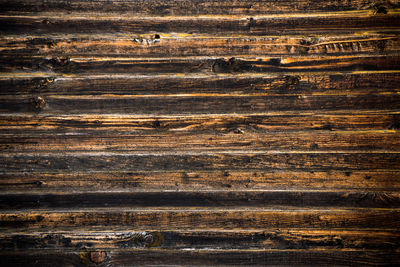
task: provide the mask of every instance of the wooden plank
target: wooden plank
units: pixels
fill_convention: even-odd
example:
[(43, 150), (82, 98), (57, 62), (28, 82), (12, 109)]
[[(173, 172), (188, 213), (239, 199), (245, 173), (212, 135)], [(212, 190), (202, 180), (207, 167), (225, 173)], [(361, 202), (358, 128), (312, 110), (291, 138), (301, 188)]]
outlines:
[(397, 230), (400, 226), (400, 211), (396, 209), (343, 209), (339, 210), (333, 209), (311, 210), (302, 208), (289, 210), (288, 208), (281, 210), (276, 209), (238, 208), (227, 209), (215, 208), (206, 209), (193, 207), (184, 209), (160, 208), (153, 207), (148, 209), (135, 209), (113, 208), (78, 210), (55, 210), (51, 209), (41, 210), (3, 211), (0, 215), (0, 229), (10, 229), (27, 228), (31, 229), (65, 227), (95, 227), (93, 229), (129, 226), (138, 231), (145, 230), (164, 230), (217, 229), (221, 230), (240, 229), (291, 228), (344, 229), (387, 229)]
[(323, 131), (349, 131), (359, 130), (370, 131), (374, 130), (383, 131), (396, 131), (400, 126), (400, 115), (396, 112), (384, 112), (356, 111), (338, 111), (339, 114), (318, 111), (314, 112), (305, 111), (301, 114), (294, 112), (273, 112), (263, 115), (224, 114), (187, 116), (182, 115), (170, 116), (159, 116), (107, 115), (103, 114), (59, 116), (28, 114), (0, 115), (0, 129), (3, 134), (11, 134), (15, 136), (20, 136), (22, 132), (29, 133), (33, 136), (46, 135), (50, 131), (56, 134), (67, 135), (82, 134), (95, 135), (117, 133), (122, 135), (137, 134), (184, 133), (211, 133), (220, 134), (235, 133), (242, 134), (247, 132), (254, 133), (285, 132), (295, 131), (312, 130), (316, 132)]
[(400, 151), (400, 133), (396, 131), (378, 132), (371, 132), (353, 131), (349, 132), (327, 131), (308, 131), (281, 133), (259, 133), (255, 131), (247, 132), (239, 128), (227, 133), (216, 132), (209, 134), (179, 132), (173, 133), (154, 132), (150, 134), (141, 132), (134, 135), (111, 134), (91, 135), (82, 136), (81, 134), (55, 135), (53, 131), (48, 130), (47, 134), (40, 133), (35, 136), (35, 132), (25, 132), (18, 135), (0, 134), (0, 149), (4, 152), (80, 152), (84, 151), (125, 152), (134, 151), (138, 152), (177, 151), (200, 151), (206, 149), (210, 151), (257, 150), (308, 150), (313, 151), (342, 150), (355, 150), (362, 151), (381, 150)]
[(375, 192), (379, 191), (396, 192), (400, 189), (400, 172), (395, 170), (389, 171), (377, 171), (373, 170), (359, 171), (339, 171), (335, 170), (321, 171), (247, 171), (203, 171), (174, 172), (126, 172), (66, 173), (62, 174), (36, 173), (13, 173), (9, 171), (0, 175), (0, 191), (5, 192), (31, 192), (46, 193), (50, 191), (57, 192), (96, 192), (105, 190), (124, 192), (158, 192), (166, 190), (314, 190), (346, 190), (366, 192)]
[(334, 12), (356, 10), (364, 10), (369, 9), (374, 13), (384, 13), (388, 11), (387, 9), (398, 7), (398, 1), (380, 2), (369, 0), (356, 0), (349, 2), (344, 0), (336, 1), (298, 0), (294, 3), (286, 0), (271, 1), (253, 0), (237, 0), (233, 2), (224, 0), (203, 0), (194, 2), (189, 0), (167, 1), (160, 1), (156, 0), (146, 1), (119, 0), (117, 1), (89, 1), (81, 0), (77, 1), (59, 0), (40, 0), (36, 1), (22, 0), (16, 0), (12, 1), (2, 0), (0, 3), (0, 13), (5, 14), (36, 14), (40, 12), (57, 12), (60, 14), (71, 12), (104, 12), (116, 14), (126, 14), (149, 15), (165, 16), (178, 15), (234, 15), (238, 14), (249, 15), (257, 15), (272, 14), (285, 12), (295, 12), (334, 11)]
[(311, 249), (364, 249), (375, 250), (380, 249), (388, 251), (398, 249), (398, 242), (400, 235), (399, 231), (371, 230), (325, 230), (303, 229), (287, 229), (243, 230), (226, 230), (222, 231), (208, 230), (176, 231), (136, 231), (132, 229), (114, 231), (91, 231), (87, 229), (78, 228), (73, 231), (47, 231), (34, 232), (30, 231), (9, 233), (5, 232), (0, 234), (0, 247), (3, 252), (28, 250), (37, 251), (41, 249), (71, 251), (83, 251), (87, 248), (94, 250), (104, 250), (108, 251), (127, 248), (131, 249), (146, 248), (180, 249), (207, 249), (214, 247), (221, 249)]
[(342, 95), (395, 93), (399, 92), (398, 81), (400, 77), (400, 72), (396, 71), (375, 71), (357, 73), (318, 73), (270, 74), (255, 74), (229, 75), (219, 74), (215, 76), (189, 74), (182, 77), (175, 75), (121, 75), (115, 74), (111, 75), (96, 75), (68, 77), (66, 74), (59, 78), (57, 75), (44, 77), (23, 77), (12, 75), (0, 77), (0, 95), (34, 95), (45, 96), (55, 94), (60, 96), (65, 95), (160, 95), (183, 94), (221, 94), (230, 95), (245, 94), (286, 95)]
[(254, 265), (255, 266), (325, 266), (329, 265), (346, 266), (359, 265), (368, 266), (385, 265), (394, 266), (398, 265), (400, 261), (398, 253), (389, 251), (347, 250), (253, 250), (217, 250), (213, 249), (203, 250), (186, 250), (143, 249), (139, 250), (101, 251), (90, 250), (85, 252), (65, 252), (61, 251), (57, 252), (44, 251), (27, 253), (25, 252), (1, 252), (0, 263), (7, 266), (53, 266), (58, 264), (77, 266), (129, 266), (133, 263), (142, 266), (172, 264), (199, 266), (209, 265), (216, 266)]
[(382, 152), (365, 152), (361, 151), (345, 152), (332, 151), (324, 152), (288, 151), (250, 151), (215, 153), (204, 151), (198, 153), (186, 152), (164, 153), (106, 153), (102, 152), (82, 153), (51, 153), (47, 154), (33, 153), (1, 153), (0, 158), (0, 172), (44, 172), (48, 173), (91, 172), (118, 171), (123, 170), (127, 172), (148, 171), (174, 171), (247, 170), (311, 170), (315, 171), (322, 170), (340, 170), (344, 171), (378, 169), (391, 169), (396, 170), (400, 169), (400, 153)]
[(43, 209), (58, 208), (75, 209), (101, 207), (116, 207), (121, 208), (144, 207), (218, 207), (238, 207), (242, 206), (259, 207), (278, 207), (282, 206), (295, 207), (327, 207), (331, 208), (340, 207), (387, 208), (400, 208), (400, 193), (386, 192), (358, 192), (316, 191), (251, 191), (247, 190), (235, 191), (199, 191), (161, 192), (112, 192), (90, 193), (58, 193), (34, 194), (27, 192), (16, 194), (4, 193), (0, 195), (0, 209), (12, 210), (25, 209)]
[(377, 56), (322, 56), (317, 58), (313, 57), (289, 57), (285, 58), (275, 57), (246, 58), (242, 57), (221, 58), (197, 57), (167, 58), (109, 58), (103, 57), (89, 58), (85, 57), (79, 58), (60, 57), (48, 58), (44, 57), (24, 56), (17, 57), (8, 55), (4, 55), (0, 57), (1, 66), (0, 71), (5, 73), (16, 72), (45, 72), (63, 74), (113, 74), (117, 73), (122, 74), (174, 74), (191, 73), (210, 74), (221, 73), (225, 74), (230, 73), (284, 73), (340, 71), (342, 72), (359, 71), (368, 71), (399, 70), (400, 55), (396, 54), (391, 55)]
[(367, 266), (385, 265), (394, 266), (398, 265), (400, 261), (399, 257), (399, 253), (390, 251), (348, 250), (253, 250), (218, 250), (214, 249), (202, 250), (194, 250), (134, 249), (136, 250), (104, 251), (99, 251), (91, 250), (83, 252), (70, 252), (62, 251), (56, 252), (48, 251), (30, 252), (32, 253), (20, 252), (1, 252), (0, 263), (7, 266), (52, 266), (62, 264), (62, 265), (83, 266), (130, 266), (132, 263), (143, 266), (162, 265), (169, 264), (174, 265), (178, 264), (181, 265), (202, 266), (206, 265), (219, 266), (251, 265), (258, 266), (325, 266), (329, 265), (346, 266), (358, 265)]
[(3, 55), (40, 55), (49, 57), (64, 56), (74, 57), (83, 56), (130, 56), (150, 57), (213, 56), (220, 56), (224, 57), (238, 55), (267, 56), (278, 56), (331, 55), (345, 55), (366, 54), (371, 55), (397, 52), (400, 46), (400, 38), (395, 34), (375, 34), (371, 33), (362, 35), (326, 36), (311, 37), (287, 36), (257, 37), (233, 37), (221, 38), (210, 35), (200, 36), (190, 36), (185, 37), (162, 34), (149, 34), (134, 36), (106, 35), (100, 37), (96, 35), (70, 36), (33, 36), (7, 37), (0, 37), (0, 50)]
[(37, 13), (33, 16), (0, 16), (0, 34), (48, 34), (55, 33), (59, 34), (88, 33), (117, 33), (142, 34), (151, 33), (158, 34), (175, 32), (175, 33), (198, 34), (214, 34), (220, 36), (243, 35), (256, 36), (290, 34), (302, 34), (351, 33), (362, 30), (362, 31), (397, 30), (400, 25), (398, 9), (386, 14), (374, 14), (369, 11), (335, 13), (320, 13), (315, 15), (303, 14), (295, 16), (281, 15), (245, 16), (241, 15), (233, 16), (191, 16), (152, 17), (130, 16), (112, 16), (105, 14), (92, 13), (85, 17), (84, 14), (76, 13), (61, 17), (59, 13), (51, 16), (41, 16)]
[(400, 104), (400, 94), (336, 95), (325, 95), (283, 96), (277, 95), (273, 96), (265, 95), (224, 95), (220, 96), (210, 95), (199, 95), (149, 96), (60, 96), (54, 95), (43, 97), (6, 96), (0, 97), (0, 113), (24, 113), (52, 115), (101, 114), (116, 114), (139, 115), (148, 114), (155, 115), (167, 115), (216, 114), (265, 114), (270, 112), (287, 111), (311, 111), (315, 112), (322, 109), (326, 111), (361, 110), (395, 110)]

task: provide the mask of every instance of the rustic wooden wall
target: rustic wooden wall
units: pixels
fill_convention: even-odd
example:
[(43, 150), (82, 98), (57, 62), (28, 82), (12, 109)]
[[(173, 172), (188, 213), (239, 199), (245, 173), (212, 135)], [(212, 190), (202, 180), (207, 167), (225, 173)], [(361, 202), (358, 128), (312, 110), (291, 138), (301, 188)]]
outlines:
[(400, 1), (344, 0), (233, 0), (117, 0), (0, 0), (0, 266), (33, 266), (208, 265), (355, 265), (400, 265)]

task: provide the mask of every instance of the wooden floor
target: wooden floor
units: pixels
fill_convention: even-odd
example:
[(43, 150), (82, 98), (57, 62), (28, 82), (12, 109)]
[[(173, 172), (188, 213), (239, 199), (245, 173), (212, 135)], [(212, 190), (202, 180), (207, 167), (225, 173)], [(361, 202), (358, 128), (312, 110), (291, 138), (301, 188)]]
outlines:
[(400, 266), (400, 1), (342, 0), (277, 0), (273, 1), (251, 0), (116, 0), (0, 0), (0, 266), (73, 266), (216, 265), (353, 266)]

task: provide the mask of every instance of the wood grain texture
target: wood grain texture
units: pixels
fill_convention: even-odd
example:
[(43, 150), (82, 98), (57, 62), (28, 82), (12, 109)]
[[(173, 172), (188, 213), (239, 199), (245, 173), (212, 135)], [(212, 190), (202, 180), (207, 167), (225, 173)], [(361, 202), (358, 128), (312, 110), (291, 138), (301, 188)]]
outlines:
[(284, 15), (274, 16), (247, 17), (239, 16), (224, 16), (218, 17), (200, 16), (186, 17), (188, 16), (159, 17), (155, 16), (150, 19), (141, 17), (129, 16), (113, 16), (94, 13), (85, 16), (78, 13), (62, 17), (56, 14), (49, 16), (14, 16), (4, 15), (0, 16), (0, 34), (50, 34), (55, 32), (61, 34), (103, 33), (142, 34), (151, 33), (158, 34), (170, 32), (188, 34), (216, 34), (220, 36), (243, 35), (256, 36), (290, 34), (324, 34), (328, 31), (332, 33), (351, 33), (362, 30), (377, 31), (381, 29), (397, 31), (400, 24), (398, 10), (385, 14), (372, 15), (370, 11), (341, 13), (323, 13), (315, 15), (291, 16)]
[(358, 229), (362, 228), (371, 229), (388, 229), (397, 230), (400, 225), (400, 209), (366, 209), (362, 208), (336, 209), (307, 209), (303, 208), (293, 209), (270, 209), (253, 207), (249, 209), (245, 207), (236, 208), (174, 207), (127, 208), (118, 207), (116, 208), (98, 208), (66, 210), (49, 209), (17, 210), (12, 211), (4, 210), (0, 215), (0, 229), (28, 229), (79, 227), (90, 227), (94, 230), (99, 230), (111, 227), (116, 230), (120, 227), (131, 227), (138, 230), (166, 230), (177, 229), (181, 230), (198, 229), (216, 229), (221, 230), (283, 228), (287, 229), (298, 228), (337, 229)]
[(59, 0), (41, 0), (37, 1), (23, 0), (10, 1), (2, 0), (0, 4), (1, 13), (5, 14), (10, 13), (23, 14), (27, 13), (36, 14), (39, 12), (64, 12), (66, 13), (74, 11), (83, 12), (105, 12), (115, 14), (129, 14), (166, 16), (171, 15), (218, 15), (269, 14), (295, 12), (332, 11), (369, 10), (374, 11), (377, 7), (382, 6), (388, 8), (395, 8), (399, 6), (398, 0), (377, 2), (369, 0), (357, 0), (349, 2), (344, 0), (336, 1), (323, 2), (316, 0), (297, 0), (294, 4), (292, 1), (282, 0), (267, 2), (260, 0), (251, 0), (247, 1), (243, 0), (230, 1), (222, 0), (215, 1), (211, 0), (202, 0), (194, 2), (189, 0), (167, 1), (150, 0), (150, 1), (137, 0), (99, 1), (91, 1), (81, 0), (77, 1)]
[(153, 151), (200, 151), (205, 149), (215, 151), (236, 151), (245, 149), (253, 151), (260, 150), (305, 150), (316, 151), (337, 150), (342, 151), (346, 150), (371, 151), (400, 151), (400, 134), (394, 131), (380, 132), (364, 132), (356, 133), (343, 131), (339, 132), (329, 131), (313, 132), (309, 131), (281, 133), (260, 133), (256, 131), (246, 132), (239, 128), (224, 133), (216, 131), (212, 134), (188, 133), (171, 133), (159, 132), (147, 133), (139, 132), (134, 135), (97, 134), (83, 137), (79, 134), (59, 134), (55, 136), (54, 133), (49, 135), (39, 134), (35, 137), (35, 132), (18, 136), (8, 134), (4, 136), (0, 135), (0, 148), (5, 152), (58, 152), (103, 151), (125, 152), (133, 150), (138, 152)]
[(251, 38), (231, 37), (223, 38), (207, 35), (181, 36), (177, 34), (171, 36), (164, 34), (140, 34), (136, 36), (122, 36), (110, 34), (99, 37), (95, 35), (51, 36), (44, 38), (39, 35), (12, 37), (3, 36), (0, 40), (2, 54), (13, 55), (27, 55), (64, 56), (75, 57), (84, 55), (99, 56), (116, 56), (127, 55), (147, 57), (179, 56), (229, 56), (242, 55), (261, 56), (265, 55), (280, 56), (329, 55), (380, 54), (396, 52), (400, 41), (395, 33), (369, 33), (338, 36), (324, 36), (312, 37), (290, 36), (252, 37)]
[(399, 231), (379, 230), (340, 230), (286, 229), (244, 230), (225, 230), (221, 231), (209, 230), (175, 231), (134, 231), (126, 229), (113, 232), (102, 231), (92, 232), (84, 228), (79, 228), (75, 231), (39, 232), (27, 232), (3, 233), (0, 237), (0, 246), (2, 251), (25, 250), (37, 251), (39, 249), (72, 251), (77, 250), (84, 251), (88, 249), (93, 250), (136, 249), (145, 248), (182, 249), (206, 249), (214, 246), (220, 249), (316, 249), (322, 248), (327, 249), (360, 249), (360, 248), (392, 250), (396, 249), (399, 236)]
[(335, 170), (321, 171), (310, 170), (302, 171), (286, 170), (266, 171), (206, 171), (202, 171), (156, 172), (120, 172), (122, 171), (87, 173), (82, 172), (68, 173), (45, 173), (9, 172), (5, 174), (0, 174), (0, 191), (5, 192), (35, 192), (39, 193), (58, 192), (97, 192), (101, 191), (134, 192), (158, 192), (168, 190), (178, 191), (183, 190), (289, 190), (328, 190), (373, 192), (388, 191), (395, 192), (400, 189), (400, 172), (395, 170), (339, 171)]
[(50, 115), (56, 115), (97, 114), (102, 111), (106, 114), (118, 114), (141, 115), (145, 114), (156, 115), (167, 115), (218, 114), (227, 114), (231, 113), (242, 114), (263, 113), (283, 111), (317, 111), (322, 109), (327, 111), (358, 110), (394, 110), (400, 105), (400, 94), (370, 95), (342, 96), (338, 95), (330, 96), (258, 96), (240, 96), (198, 96), (194, 95), (182, 96), (150, 96), (141, 97), (129, 96), (125, 97), (103, 96), (96, 97), (92, 96), (63, 96), (31, 97), (0, 97), (1, 113), (36, 113)]
[(53, 74), (45, 75), (41, 77), (14, 74), (12, 78), (0, 76), (0, 96), (13, 95), (43, 96), (52, 95), (144, 95), (207, 94), (234, 95), (242, 94), (255, 95), (345, 95), (370, 94), (399, 93), (398, 80), (400, 76), (400, 71), (369, 71), (354, 73), (320, 73), (266, 74), (248, 73), (240, 75), (222, 74), (211, 76), (198, 74), (172, 75), (165, 74), (151, 75), (114, 74), (110, 75), (77, 75), (73, 76)]
[(205, 191), (153, 192), (139, 192), (131, 193), (121, 192), (66, 194), (49, 193), (45, 194), (0, 194), (0, 209), (4, 209), (8, 210), (15, 209), (35, 208), (39, 209), (48, 208), (73, 208), (110, 207), (161, 207), (168, 206), (172, 207), (177, 206), (208, 206), (213, 207), (217, 206), (228, 207), (242, 206), (263, 207), (288, 206), (307, 207), (365, 207), (388, 208), (400, 208), (400, 194), (396, 193), (343, 192), (327, 191), (245, 191), (237, 191), (225, 190), (223, 191)]
[(0, 262), (5, 265), (12, 266), (28, 265), (35, 266), (52, 266), (59, 264), (77, 266), (106, 266), (110, 265), (123, 266), (131, 266), (132, 263), (140, 265), (167, 264), (173, 264), (199, 266), (209, 265), (216, 266), (232, 265), (277, 266), (305, 266), (312, 264), (319, 266), (335, 265), (342, 266), (357, 265), (370, 266), (383, 265), (396, 266), (399, 262), (398, 254), (391, 251), (385, 251), (341, 250), (256, 250), (218, 250), (214, 249), (204, 250), (153, 250), (144, 249), (140, 250), (116, 250), (109, 252), (90, 250), (86, 252), (52, 252), (43, 250), (39, 252), (10, 252), (3, 252)]
[(378, 169), (376, 170), (400, 169), (398, 162), (400, 158), (400, 153), (382, 152), (323, 152), (285, 151), (279, 152), (275, 151), (223, 152), (203, 152), (196, 152), (156, 153), (104, 153), (100, 152), (68, 153), (29, 154), (25, 153), (3, 153), (0, 157), (0, 171), (27, 173), (35, 172), (66, 173), (74, 171), (80, 172), (113, 171), (123, 170), (129, 172), (158, 170), (163, 171), (176, 171), (247, 170), (261, 171), (270, 170), (328, 170), (332, 169), (345, 171)]
[(308, 111), (301, 114), (297, 112), (278, 112), (260, 115), (240, 115), (236, 114), (200, 115), (192, 116), (188, 115), (162, 116), (105, 115), (105, 114), (54, 116), (33, 114), (9, 115), (3, 113), (0, 117), (0, 128), (4, 134), (20, 135), (27, 131), (39, 134), (46, 134), (50, 130), (58, 134), (71, 134), (76, 133), (95, 134), (120, 132), (122, 134), (149, 133), (177, 133), (181, 132), (216, 133), (242, 132), (234, 130), (240, 129), (244, 132), (259, 132), (263, 133), (274, 132), (285, 132), (306, 130), (323, 131), (363, 130), (361, 131), (375, 130), (384, 132), (389, 130), (396, 131), (400, 126), (400, 113), (391, 111), (337, 111), (336, 113), (324, 111), (324, 113)]
[(108, 74), (112, 73), (139, 74), (151, 74), (198, 73), (206, 74), (225, 73), (254, 73), (311, 72), (334, 71), (356, 71), (399, 70), (400, 55), (394, 54), (395, 55), (375, 56), (325, 56), (317, 59), (308, 57), (273, 58), (269, 57), (263, 58), (217, 58), (217, 59), (198, 57), (176, 58), (162, 58), (158, 59), (150, 58), (143, 59), (129, 58), (117, 58), (99, 57), (95, 59), (85, 57), (79, 58), (57, 57), (52, 58), (29, 56), (21, 56), (17, 58), (11, 55), (5, 55), (0, 57), (0, 61), (1, 65), (0, 72), (25, 72), (25, 70), (55, 73), (78, 74)]
[(148, 0), (72, 0), (0, 0), (0, 266), (7, 266), (253, 266), (400, 266), (400, 138), (399, 134), (400, 122), (400, 2), (396, 0), (370, 1), (262, 0)]

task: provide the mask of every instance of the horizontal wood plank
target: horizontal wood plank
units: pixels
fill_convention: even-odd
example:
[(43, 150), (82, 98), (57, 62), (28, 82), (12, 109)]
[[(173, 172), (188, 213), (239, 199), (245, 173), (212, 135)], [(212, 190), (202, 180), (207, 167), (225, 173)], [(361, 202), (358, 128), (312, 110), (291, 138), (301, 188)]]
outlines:
[(396, 110), (400, 104), (400, 94), (395, 93), (379, 95), (377, 94), (359, 95), (323, 95), (283, 96), (277, 95), (273, 96), (265, 95), (239, 95), (235, 96), (229, 95), (219, 96), (209, 95), (143, 96), (56, 96), (58, 95), (29, 97), (21, 96), (6, 96), (0, 97), (0, 113), (23, 113), (53, 115), (102, 114), (153, 115), (170, 115), (211, 114), (247, 114), (256, 113), (260, 114), (281, 111), (311, 111), (316, 112), (321, 109), (325, 111), (362, 110), (372, 111), (377, 110)]
[(331, 55), (348, 55), (361, 54), (376, 55), (396, 52), (400, 46), (400, 40), (396, 34), (362, 34), (338, 36), (298, 37), (294, 36), (256, 37), (233, 37), (221, 38), (210, 35), (200, 36), (181, 36), (177, 34), (141, 34), (134, 36), (107, 35), (100, 37), (96, 35), (64, 36), (42, 36), (0, 37), (0, 48), (3, 55), (39, 55), (51, 57), (64, 56), (74, 57), (81, 56), (123, 56), (160, 57), (173, 56), (177, 57), (186, 56), (223, 56), (221, 57), (240, 55), (278, 56)]
[(6, 55), (0, 56), (0, 72), (8, 73), (35, 72), (45, 72), (63, 74), (113, 74), (117, 73), (122, 74), (176, 74), (189, 73), (212, 74), (220, 73), (224, 74), (245, 73), (276, 73), (321, 72), (332, 71), (336, 72), (367, 71), (399, 70), (400, 55), (394, 54), (393, 55), (369, 56), (324, 56), (316, 58), (310, 57), (289, 57), (285, 58), (273, 57), (246, 58), (242, 57), (219, 58), (201, 57), (165, 58), (120, 58), (90, 57), (72, 58), (59, 56), (51, 58), (30, 56), (21, 56), (17, 57), (10, 55)]
[(168, 153), (105, 153), (101, 152), (83, 153), (56, 153), (44, 154), (34, 153), (30, 154), (4, 153), (0, 156), (0, 172), (30, 172), (53, 173), (118, 171), (123, 170), (127, 172), (148, 171), (174, 171), (247, 170), (314, 170), (329, 170), (333, 169), (346, 171), (359, 170), (381, 169), (385, 170), (390, 169), (396, 170), (400, 169), (400, 153), (382, 152), (383, 153), (358, 151), (350, 152), (333, 152), (275, 151), (250, 151), (215, 153), (203, 151), (199, 153), (184, 152)]
[(128, 14), (165, 16), (178, 15), (209, 15), (232, 14), (255, 15), (272, 14), (286, 12), (290, 13), (295, 12), (332, 11), (336, 12), (340, 11), (361, 10), (369, 9), (373, 12), (383, 12), (387, 9), (394, 8), (399, 6), (398, 1), (382, 2), (382, 3), (370, 0), (356, 0), (349, 2), (344, 0), (336, 1), (298, 0), (294, 3), (287, 0), (270, 1), (266, 2), (261, 0), (237, 0), (233, 2), (224, 0), (203, 0), (194, 2), (189, 0), (167, 1), (158, 1), (156, 0), (144, 1), (120, 0), (116, 1), (89, 1), (81, 0), (77, 1), (59, 0), (40, 0), (36, 1), (22, 0), (9, 1), (3, 0), (0, 3), (0, 13), (5, 14), (36, 14), (42, 12), (57, 12), (61, 14), (71, 12), (104, 12), (116, 14)]
[(50, 191), (57, 192), (82, 192), (103, 191), (107, 190), (121, 192), (158, 192), (168, 190), (341, 190), (346, 190), (368, 192), (386, 191), (393, 192), (400, 190), (400, 172), (395, 170), (389, 171), (377, 171), (373, 170), (361, 171), (339, 171), (335, 170), (321, 171), (278, 171), (214, 171), (158, 172), (111, 172), (50, 174), (46, 173), (6, 173), (0, 174), (0, 191), (5, 192), (28, 192), (46, 193)]
[(340, 111), (339, 114), (318, 111), (314, 112), (306, 111), (301, 114), (293, 112), (280, 112), (263, 115), (251, 115), (228, 114), (185, 116), (181, 115), (171, 116), (155, 116), (107, 115), (103, 114), (83, 115), (57, 116), (30, 114), (0, 115), (0, 129), (3, 134), (10, 134), (14, 136), (21, 136), (29, 132), (32, 136), (45, 135), (51, 132), (57, 134), (66, 135), (83, 134), (94, 135), (118, 133), (122, 135), (136, 134), (185, 133), (213, 133), (218, 134), (255, 132), (262, 133), (300, 131), (306, 130), (321, 131), (352, 131), (356, 130), (371, 131), (375, 130), (382, 131), (397, 131), (400, 126), (400, 116), (397, 112), (365, 111)]
[(192, 207), (196, 206), (203, 207), (238, 207), (242, 206), (261, 207), (291, 206), (300, 207), (337, 207), (400, 208), (400, 193), (376, 192), (346, 192), (324, 191), (225, 191), (196, 191), (164, 192), (139, 192), (129, 193), (125, 192), (73, 193), (66, 194), (60, 193), (34, 194), (27, 193), (13, 194), (8, 193), (0, 194), (0, 209), (14, 210), (21, 209), (26, 209), (69, 208), (74, 209), (98, 207), (117, 207), (121, 208), (138, 207), (171, 207), (178, 206), (182, 207), (187, 206)]
[(227, 230), (238, 229), (295, 228), (342, 229), (348, 228), (353, 229), (388, 229), (397, 230), (400, 226), (400, 211), (396, 209), (343, 209), (339, 210), (333, 209), (328, 210), (288, 209), (283, 210), (248, 208), (239, 209), (235, 208), (230, 209), (212, 208), (207, 209), (194, 207), (185, 209), (157, 208), (153, 207), (149, 209), (137, 209), (111, 208), (80, 210), (37, 210), (7, 211), (3, 210), (0, 214), (0, 229), (12, 229), (25, 228), (36, 229), (40, 228), (87, 227), (93, 227), (92, 229), (102, 229), (112, 227), (116, 230), (120, 227), (128, 226), (139, 231), (144, 230), (158, 230), (221, 229)]
[(400, 77), (400, 72), (396, 71), (376, 71), (358, 73), (311, 73), (277, 74), (257, 74), (227, 75), (221, 74), (217, 76), (199, 75), (186, 75), (182, 77), (175, 75), (121, 75), (116, 74), (110, 75), (86, 75), (71, 77), (66, 76), (28, 77), (10, 76), (0, 77), (0, 95), (18, 95), (45, 96), (55, 94), (59, 96), (66, 95), (159, 95), (186, 94), (212, 94), (233, 95), (237, 94), (292, 95), (347, 95), (395, 93), (399, 92), (398, 81)]
[(399, 231), (353, 230), (325, 230), (303, 229), (272, 229), (243, 231), (239, 230), (226, 230), (222, 231), (206, 230), (178, 231), (144, 231), (138, 232), (133, 230), (103, 231), (89, 231), (85, 229), (79, 228), (74, 231), (44, 231), (34, 232), (30, 231), (9, 233), (3, 232), (0, 236), (0, 247), (2, 251), (35, 251), (45, 248), (46, 250), (83, 251), (87, 249), (93, 250), (107, 250), (151, 248), (176, 249), (206, 249), (212, 247), (220, 249), (286, 249), (290, 250), (301, 249), (373, 249), (394, 250), (398, 248), (398, 240), (400, 236)]
[(134, 135), (111, 134), (101, 135), (84, 136), (80, 134), (56, 135), (50, 129), (47, 134), (40, 133), (34, 136), (35, 132), (25, 132), (19, 136), (0, 134), (0, 149), (4, 152), (71, 152), (94, 151), (114, 152), (131, 151), (141, 152), (174, 151), (200, 151), (205, 149), (213, 151), (252, 150), (308, 150), (312, 151), (341, 150), (364, 150), (369, 151), (373, 150), (400, 151), (400, 135), (399, 131), (371, 132), (353, 131), (349, 132), (321, 131), (317, 132), (309, 131), (282, 133), (260, 133), (255, 130), (247, 132), (239, 128), (234, 128), (228, 133), (217, 132), (209, 134), (177, 132), (173, 133), (155, 132), (148, 134), (141, 132)]
[(290, 34), (326, 34), (326, 32), (335, 33), (353, 33), (360, 30), (365, 31), (393, 30), (397, 31), (400, 24), (398, 10), (385, 14), (375, 14), (370, 11), (339, 13), (323, 13), (316, 15), (290, 16), (286, 14), (275, 16), (230, 16), (212, 17), (208, 16), (200, 17), (196, 16), (190, 17), (186, 16), (160, 17), (147, 17), (119, 16), (101, 15), (93, 13), (86, 17), (78, 13), (62, 17), (58, 13), (51, 16), (42, 16), (38, 14), (34, 16), (0, 16), (0, 34), (33, 34), (70, 33), (95, 33), (99, 34), (104, 33), (143, 34), (152, 33), (157, 34), (173, 32), (191, 34), (218, 34), (218, 36), (243, 35), (256, 36)]
[(143, 266), (153, 265), (178, 264), (183, 265), (200, 266), (209, 265), (216, 266), (233, 265), (276, 266), (307, 266), (312, 265), (316, 266), (337, 265), (341, 266), (358, 265), (368, 266), (385, 265), (390, 265), (394, 266), (398, 265), (400, 261), (398, 253), (390, 251), (346, 250), (292, 250), (288, 251), (284, 250), (279, 251), (275, 250), (217, 250), (213, 249), (203, 250), (187, 250), (141, 249), (143, 250), (103, 251), (90, 250), (85, 252), (58, 252), (44, 251), (28, 253), (24, 252), (2, 252), (0, 259), (1, 264), (9, 266), (52, 266), (61, 264), (65, 265), (80, 266), (106, 266), (110, 265), (119, 266), (129, 266), (133, 263)]

